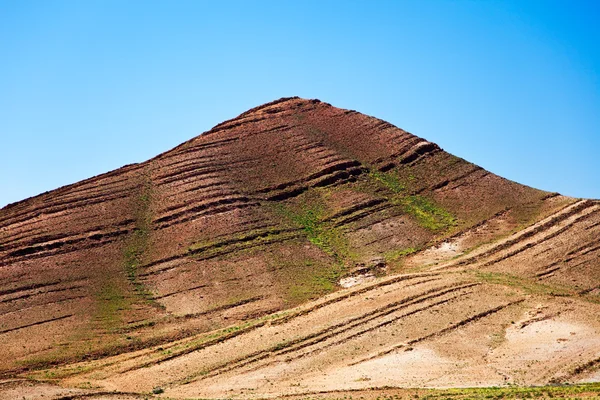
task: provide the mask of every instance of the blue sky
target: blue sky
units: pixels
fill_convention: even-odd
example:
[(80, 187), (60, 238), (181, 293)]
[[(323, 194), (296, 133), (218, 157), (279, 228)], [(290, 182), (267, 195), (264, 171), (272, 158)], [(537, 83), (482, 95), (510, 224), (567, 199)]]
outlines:
[(0, 0), (0, 206), (134, 162), (141, 162), (261, 103), (288, 96), (315, 98), (387, 120), (497, 174), (528, 185), (573, 196), (600, 198), (600, 2), (596, 1), (317, 1), (118, 1)]

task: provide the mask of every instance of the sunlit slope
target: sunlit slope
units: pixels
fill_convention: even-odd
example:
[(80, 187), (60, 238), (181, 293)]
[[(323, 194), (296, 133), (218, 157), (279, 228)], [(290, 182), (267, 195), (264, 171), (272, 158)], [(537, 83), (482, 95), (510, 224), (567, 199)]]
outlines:
[[(5, 376), (24, 374), (77, 387), (93, 381), (97, 387), (145, 393), (159, 385), (174, 397), (222, 397), (229, 389), (239, 394), (260, 393), (267, 395), (390, 386), (458, 386), (549, 383), (554, 380), (593, 379), (599, 353), (596, 302), (599, 288), (600, 215), (598, 203), (567, 198), (508, 181), (446, 152), (435, 145), (380, 120), (314, 100), (286, 98), (258, 107), (144, 163), (135, 164), (0, 209), (0, 336), (3, 355), (0, 366)], [(517, 368), (509, 367), (508, 360), (521, 355), (525, 362)], [(384, 367), (398, 370), (388, 377), (374, 372)], [(526, 343), (545, 343), (537, 353)]]

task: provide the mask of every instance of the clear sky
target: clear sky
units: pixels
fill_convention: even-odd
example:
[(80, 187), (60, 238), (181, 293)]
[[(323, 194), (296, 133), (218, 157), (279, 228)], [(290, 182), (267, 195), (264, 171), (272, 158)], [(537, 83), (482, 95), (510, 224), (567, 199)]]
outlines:
[(0, 206), (135, 162), (141, 162), (171, 148), (252, 107), (285, 96), (315, 98), (387, 120), (497, 174), (528, 185), (573, 196), (600, 198), (600, 1), (547, 0), (481, 1), (222, 1), (0, 0)]

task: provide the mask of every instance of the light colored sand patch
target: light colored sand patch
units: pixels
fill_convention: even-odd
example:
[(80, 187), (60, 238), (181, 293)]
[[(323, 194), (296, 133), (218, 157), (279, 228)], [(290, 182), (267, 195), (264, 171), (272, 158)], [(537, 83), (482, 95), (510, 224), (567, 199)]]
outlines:
[(310, 391), (311, 388), (293, 383), (283, 383), (292, 372), (287, 364), (279, 364), (269, 368), (252, 371), (237, 375), (229, 376), (227, 378), (217, 377), (195, 382), (188, 385), (179, 386), (166, 390), (165, 394), (170, 397), (195, 398), (227, 398), (241, 395), (243, 397), (268, 397), (274, 393), (287, 392), (289, 386), (292, 392), (303, 392)]
[(444, 357), (430, 347), (424, 345), (415, 347), (408, 351), (400, 350), (391, 354), (355, 365), (328, 371), (324, 375), (302, 382), (314, 390), (332, 390), (336, 387), (342, 387), (346, 389), (356, 389), (374, 387), (396, 386), (403, 387), (430, 387), (435, 388), (500, 386), (505, 381), (491, 368), (473, 359)]
[(355, 365), (342, 365), (334, 362), (328, 366), (322, 365), (307, 373), (297, 373), (301, 371), (292, 364), (283, 363), (262, 369), (228, 377), (225, 379), (217, 377), (167, 390), (165, 395), (173, 397), (198, 397), (219, 398), (223, 397), (258, 398), (267, 398), (283, 394), (296, 394), (320, 391), (367, 389), (373, 387), (397, 386), (406, 387), (455, 387), (498, 386), (504, 382), (492, 369), (468, 361), (442, 357), (429, 347), (419, 346), (410, 351), (401, 351)]
[(1, 382), (0, 380), (0, 400), (43, 400), (86, 393), (85, 391), (77, 389), (68, 389), (53, 385), (42, 383), (36, 383), (25, 381), (11, 381)]
[(594, 371), (583, 378), (576, 381), (576, 383), (589, 383), (600, 382), (600, 369), (597, 369), (599, 370)]
[(554, 376), (564, 374), (569, 367), (593, 358), (600, 350), (600, 334), (596, 330), (589, 326), (557, 320), (548, 319), (533, 322), (525, 326), (521, 323), (517, 323), (507, 329), (504, 343), (489, 353), (488, 360), (492, 366), (502, 373), (512, 377), (517, 384), (537, 384), (542, 383)]
[(339, 285), (344, 288), (349, 288), (357, 285), (375, 280), (375, 275), (371, 273), (365, 273), (367, 274), (362, 274), (348, 277), (340, 279)]
[(461, 362), (441, 357), (434, 351), (426, 347), (418, 347), (410, 351), (400, 351), (375, 359), (364, 362), (356, 365), (330, 369), (322, 373), (309, 375), (301, 382), (315, 390), (333, 390), (337, 388), (350, 389), (355, 389), (371, 387), (392, 386), (421, 387), (426, 386), (428, 381), (448, 373), (452, 370), (461, 366)]
[(427, 249), (421, 253), (417, 254), (410, 258), (410, 265), (427, 265), (450, 259), (463, 253), (464, 250), (462, 244), (463, 238), (459, 237), (451, 241), (447, 241)]

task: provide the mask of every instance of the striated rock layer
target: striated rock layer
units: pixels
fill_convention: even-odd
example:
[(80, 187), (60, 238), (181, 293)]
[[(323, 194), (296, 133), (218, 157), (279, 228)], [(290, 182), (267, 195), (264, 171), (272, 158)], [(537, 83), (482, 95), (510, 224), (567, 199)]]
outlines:
[[(145, 394), (158, 384), (171, 388), (172, 397), (221, 397), (231, 389), (243, 394), (249, 385), (263, 395), (391, 386), (456, 386), (511, 383), (535, 384), (592, 375), (600, 361), (600, 340), (594, 315), (600, 284), (600, 205), (593, 201), (572, 199), (513, 183), (448, 153), (433, 144), (381, 120), (315, 100), (285, 98), (254, 108), (147, 162), (132, 165), (7, 206), (0, 213), (0, 373), (7, 378), (42, 368), (36, 379), (65, 379), (62, 384), (76, 386), (97, 378), (96, 386)], [(566, 366), (528, 375), (511, 371), (509, 353), (533, 338), (514, 327), (516, 320), (525, 326), (545, 320), (554, 321), (556, 329), (582, 333), (564, 353), (551, 353)], [(463, 326), (470, 327), (475, 350), (448, 341)], [(96, 370), (93, 379), (68, 369), (48, 374), (46, 367), (77, 363), (82, 370)], [(474, 359), (461, 374), (451, 375), (451, 357)], [(406, 368), (385, 378), (371, 376), (376, 370), (397, 366)], [(425, 375), (407, 373), (425, 360), (433, 368)], [(329, 381), (314, 373), (315, 365), (332, 373)], [(488, 340), (500, 330), (508, 346)], [(530, 360), (546, 360), (546, 352), (527, 354)], [(408, 357), (403, 351), (431, 342)], [(549, 343), (563, 338), (545, 335)], [(490, 324), (479, 322), (493, 314)], [(519, 364), (519, 371), (532, 367)]]

